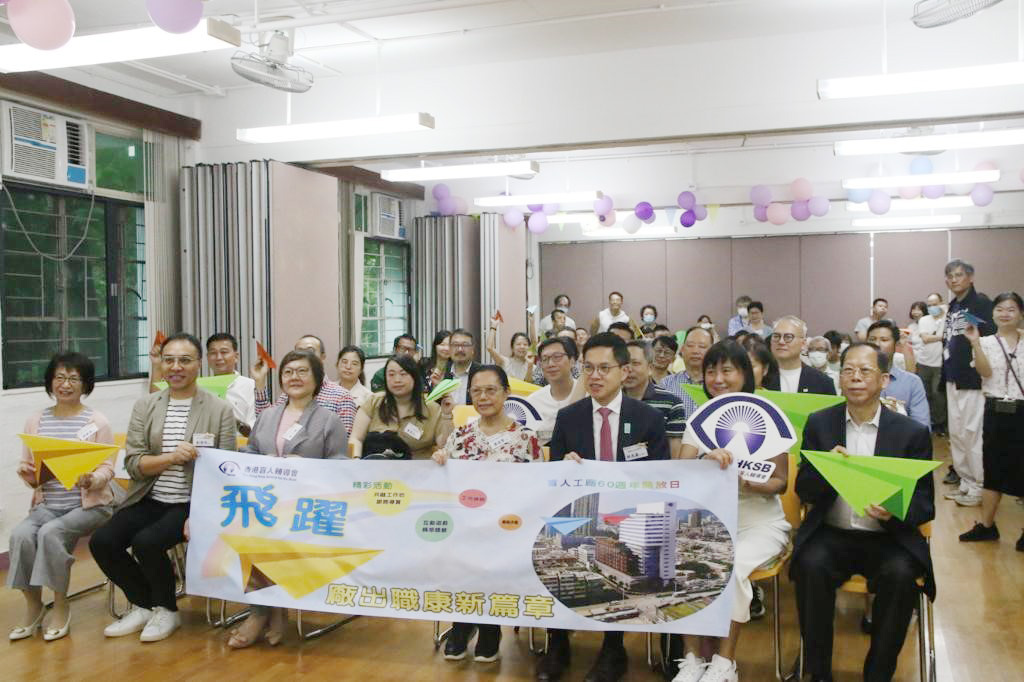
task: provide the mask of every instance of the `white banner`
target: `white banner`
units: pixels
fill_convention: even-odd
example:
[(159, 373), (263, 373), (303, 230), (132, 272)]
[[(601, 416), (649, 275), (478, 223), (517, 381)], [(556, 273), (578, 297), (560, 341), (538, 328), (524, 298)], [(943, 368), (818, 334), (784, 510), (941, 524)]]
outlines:
[(191, 508), (186, 582), (188, 594), (295, 609), (389, 617), (575, 629), (671, 632), (724, 636), (728, 631), (733, 589), (730, 581), (737, 516), (736, 468), (721, 471), (715, 462), (697, 460), (629, 463), (573, 462), (522, 464), (452, 461), (441, 467), (431, 461), (401, 462), (273, 458), (202, 448), (196, 463)]

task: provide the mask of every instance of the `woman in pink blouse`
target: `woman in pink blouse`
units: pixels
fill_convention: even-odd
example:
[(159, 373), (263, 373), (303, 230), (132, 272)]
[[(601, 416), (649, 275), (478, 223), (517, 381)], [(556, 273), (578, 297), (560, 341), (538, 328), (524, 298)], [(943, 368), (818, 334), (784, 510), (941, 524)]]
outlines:
[[(450, 435), (444, 447), (434, 452), (433, 459), (442, 466), (449, 458), (497, 462), (534, 462), (543, 459), (537, 435), (507, 415), (504, 410), (504, 404), (509, 395), (510, 385), (506, 372), (498, 365), (481, 365), (472, 370), (468, 377), (468, 391), (475, 409), (480, 415), (479, 419), (458, 428)], [(467, 623), (454, 623), (447, 639), (444, 655), (447, 660), (462, 660), (465, 656), (474, 627), (479, 631), (474, 653), (474, 661), (491, 662), (498, 659), (501, 634), (500, 625), (475, 625)]]

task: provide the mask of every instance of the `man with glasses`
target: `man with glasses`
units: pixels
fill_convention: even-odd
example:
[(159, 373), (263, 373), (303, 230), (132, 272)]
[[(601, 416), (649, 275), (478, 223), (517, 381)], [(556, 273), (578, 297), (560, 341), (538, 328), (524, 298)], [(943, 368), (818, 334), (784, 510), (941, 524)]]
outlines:
[[(796, 585), (798, 611), (806, 661), (805, 667), (813, 682), (832, 681), (833, 627), (836, 589), (854, 573), (864, 575), (875, 592), (870, 646), (863, 670), (864, 682), (891, 681), (918, 597), (917, 577), (925, 576), (924, 591), (933, 600), (936, 586), (928, 544), (917, 527), (934, 519), (933, 476), (923, 475), (916, 484), (905, 519), (900, 520), (879, 504), (854, 510), (806, 459), (801, 464), (794, 484), (799, 498), (811, 508), (796, 534), (790, 574)], [(846, 456), (880, 456), (931, 460), (933, 451), (928, 428), (881, 405), (880, 396), (889, 378), (889, 357), (869, 343), (853, 343), (841, 356), (840, 385), (847, 402), (811, 414), (802, 435), (805, 450), (838, 452)]]
[(472, 333), (465, 329), (460, 328), (453, 331), (450, 338), (451, 359), (450, 368), (445, 378), (459, 380), (459, 387), (451, 394), (454, 404), (471, 404), (471, 400), (468, 394), (468, 380), (470, 372), (479, 365), (474, 360), (475, 353), (474, 344), (474, 337)]
[(981, 378), (974, 367), (971, 345), (964, 332), (968, 325), (975, 326), (982, 336), (994, 334), (991, 299), (975, 290), (973, 283), (975, 268), (970, 264), (956, 258), (945, 266), (946, 283), (954, 297), (950, 302), (945, 321), (942, 378), (946, 387), (947, 419), (953, 465), (960, 479), (958, 488), (944, 496), (962, 506), (980, 506), (983, 479), (982, 435), (984, 396), (981, 390)]
[[(415, 357), (417, 350), (417, 340), (412, 334), (402, 334), (394, 339), (393, 346), (393, 355), (400, 356)], [(385, 391), (386, 377), (385, 370), (387, 362), (375, 373), (371, 379), (370, 391), (375, 392)]]
[(208, 364), (214, 376), (235, 375), (235, 378), (226, 390), (225, 398), (232, 406), (236, 418), (238, 430), (243, 436), (248, 436), (256, 419), (255, 400), (255, 381), (249, 377), (242, 376), (237, 373), (237, 366), (239, 359), (238, 342), (231, 333), (219, 332), (210, 336), (206, 342)]
[(536, 431), (541, 444), (547, 445), (552, 437), (556, 416), (559, 410), (584, 397), (584, 386), (582, 380), (574, 380), (572, 370), (576, 363), (577, 352), (575, 343), (568, 339), (557, 337), (544, 340), (538, 347), (538, 364), (546, 381), (546, 385), (526, 398), (527, 402), (541, 415)]
[(830, 395), (836, 395), (835, 385), (832, 379), (822, 372), (802, 363), (801, 356), (807, 332), (806, 324), (795, 316), (789, 315), (781, 318), (775, 322), (770, 339), (772, 352), (779, 364), (779, 377), (765, 383), (763, 388), (793, 393), (812, 393)]
[[(623, 394), (622, 383), (628, 371), (630, 356), (626, 343), (612, 333), (602, 332), (593, 336), (584, 346), (583, 377), (591, 399), (580, 400), (558, 412), (551, 444), (551, 460), (571, 459), (578, 462), (587, 459), (611, 462), (625, 462), (669, 459), (670, 454), (663, 417), (656, 409)], [(606, 632), (598, 658), (584, 679), (588, 682), (618, 681), (625, 673), (628, 662), (622, 632)], [(548, 652), (539, 660), (536, 670), (536, 678), (543, 681), (558, 680), (571, 662), (568, 630), (549, 630)]]

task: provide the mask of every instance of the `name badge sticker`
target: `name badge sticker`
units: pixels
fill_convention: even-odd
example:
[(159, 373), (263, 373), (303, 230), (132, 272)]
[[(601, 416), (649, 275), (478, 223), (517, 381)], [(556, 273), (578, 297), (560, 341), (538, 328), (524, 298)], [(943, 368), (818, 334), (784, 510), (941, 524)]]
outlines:
[(210, 433), (193, 433), (192, 443), (197, 447), (214, 447), (215, 441), (214, 434)]
[(289, 441), (293, 439), (304, 427), (299, 423), (294, 423), (284, 434), (284, 440)]
[(423, 434), (423, 430), (414, 423), (410, 421), (401, 431), (414, 440), (419, 440)]
[(648, 451), (645, 443), (641, 443), (624, 447), (623, 454), (625, 461), (632, 461), (638, 459), (646, 458), (648, 455)]
[(627, 422), (623, 424), (623, 431), (625, 435), (629, 435), (631, 432), (631, 423)]
[(84, 441), (89, 439), (98, 432), (98, 426), (94, 423), (88, 423), (76, 432), (76, 439)]

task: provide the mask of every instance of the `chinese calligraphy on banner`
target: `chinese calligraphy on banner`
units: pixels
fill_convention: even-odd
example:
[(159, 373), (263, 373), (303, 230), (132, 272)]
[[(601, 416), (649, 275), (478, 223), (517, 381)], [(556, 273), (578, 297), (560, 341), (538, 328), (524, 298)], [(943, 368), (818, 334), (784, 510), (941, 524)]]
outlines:
[(443, 467), (429, 461), (402, 462), (281, 459), (202, 448), (196, 463), (190, 520), (191, 537), (187, 557), (187, 591), (193, 595), (296, 609), (405, 618), (578, 629), (676, 632), (722, 636), (728, 633), (732, 594), (733, 539), (736, 533), (737, 481), (735, 470), (722, 471), (711, 461), (515, 464), (450, 461)]

